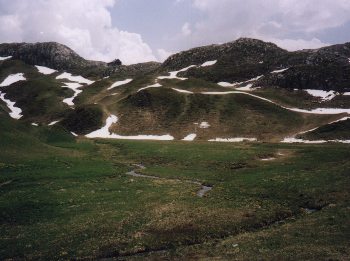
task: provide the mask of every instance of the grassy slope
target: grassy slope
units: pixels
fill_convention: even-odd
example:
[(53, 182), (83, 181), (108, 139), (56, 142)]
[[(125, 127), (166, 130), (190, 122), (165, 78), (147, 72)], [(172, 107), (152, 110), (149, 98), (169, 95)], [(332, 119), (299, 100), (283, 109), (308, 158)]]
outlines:
[(1, 88), (7, 94), (6, 98), (16, 102), (16, 106), (22, 109), (24, 118), (30, 122), (48, 122), (61, 116), (68, 110), (68, 106), (62, 102), (64, 98), (73, 96), (73, 92), (66, 88), (61, 87), (63, 84), (58, 81), (52, 76), (56, 75), (44, 75), (39, 73), (35, 67), (27, 65), (20, 61), (13, 60), (3, 62), (0, 66), (0, 81), (1, 81), (11, 74), (19, 73), (23, 73), (27, 80), (15, 83), (10, 86)]
[(349, 120), (334, 123), (332, 124), (322, 126), (319, 128), (311, 132), (305, 133), (307, 134), (300, 135), (301, 138), (311, 140), (337, 140), (335, 139), (344, 140), (350, 140), (350, 120), (348, 119)]
[(197, 129), (198, 139), (206, 139), (220, 137), (254, 137), (267, 140), (272, 139), (278, 140), (286, 136), (294, 134), (307, 129), (311, 126), (319, 126), (320, 124), (329, 122), (335, 116), (304, 115), (286, 110), (275, 105), (243, 94), (221, 95), (204, 95), (200, 94), (190, 95), (176, 92), (170, 89), (160, 88), (152, 88), (131, 95), (117, 103), (113, 104), (108, 107), (109, 111), (115, 113), (120, 119), (114, 130), (120, 134), (164, 134), (169, 133), (180, 139), (195, 131), (195, 127), (194, 123), (205, 121), (209, 122), (211, 126), (209, 129)]
[[(285, 259), (296, 254), (305, 258), (327, 257), (344, 259), (349, 256), (348, 247), (349, 224), (346, 215), (349, 205), (348, 196), (349, 178), (349, 149), (343, 145), (300, 146), (292, 145), (181, 143), (100, 141), (96, 142), (82, 140), (75, 142), (59, 135), (60, 131), (40, 132), (5, 117), (1, 117), (0, 166), (0, 258), (49, 259), (84, 257), (92, 258), (125, 255), (133, 258), (135, 253), (164, 249), (159, 253), (150, 253), (151, 256), (188, 258), (210, 256), (229, 258), (260, 257)], [(129, 169), (128, 164), (141, 162), (148, 167), (143, 173), (174, 179), (196, 180), (213, 185), (214, 189), (204, 198), (195, 197), (200, 186), (172, 180), (152, 180), (130, 177), (124, 174)], [(302, 208), (324, 209), (309, 216), (305, 215)], [(277, 157), (277, 161), (263, 162), (259, 159), (273, 156)], [(281, 230), (289, 240), (288, 247), (280, 236)], [(268, 226), (279, 219), (285, 221), (279, 226)], [(233, 245), (239, 242), (239, 252)], [(301, 222), (307, 222), (308, 227), (303, 226)], [(299, 251), (308, 247), (308, 251)], [(312, 234), (317, 231), (317, 238)]]

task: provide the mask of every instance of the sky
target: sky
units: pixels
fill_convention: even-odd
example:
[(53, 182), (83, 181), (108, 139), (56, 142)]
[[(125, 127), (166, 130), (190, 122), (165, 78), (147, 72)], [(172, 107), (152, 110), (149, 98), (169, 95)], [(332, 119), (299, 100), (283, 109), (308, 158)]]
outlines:
[(189, 0), (0, 0), (0, 43), (7, 42), (35, 42), (54, 41), (67, 45), (86, 59), (106, 61), (111, 61), (118, 58), (125, 64), (130, 64), (149, 61), (163, 61), (171, 54), (194, 47), (212, 44), (219, 44), (235, 40), (241, 37), (250, 37), (272, 42), (290, 51), (308, 48), (315, 48), (338, 43), (350, 42), (350, 0)]

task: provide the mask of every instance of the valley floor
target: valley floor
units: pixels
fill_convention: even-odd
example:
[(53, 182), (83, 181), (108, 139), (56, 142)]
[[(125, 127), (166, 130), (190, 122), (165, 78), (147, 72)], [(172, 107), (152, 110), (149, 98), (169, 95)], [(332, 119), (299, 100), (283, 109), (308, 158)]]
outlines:
[[(156, 260), (172, 259), (191, 260), (222, 260), (346, 260), (350, 258), (350, 203), (349, 199), (350, 175), (350, 155), (349, 144), (274, 144), (262, 143), (216, 144), (205, 142), (164, 142), (93, 140), (82, 139), (75, 142), (58, 142), (46, 144), (14, 144), (2, 141), (0, 155), (0, 260), (32, 259), (51, 260), (59, 259)], [(203, 186), (211, 189), (199, 194)]]

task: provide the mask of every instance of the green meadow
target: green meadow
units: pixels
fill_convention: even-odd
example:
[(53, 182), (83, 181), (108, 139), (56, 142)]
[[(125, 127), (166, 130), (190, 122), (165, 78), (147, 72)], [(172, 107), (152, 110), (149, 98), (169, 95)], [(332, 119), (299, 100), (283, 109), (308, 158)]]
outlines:
[[(349, 198), (350, 176), (350, 146), (340, 144), (302, 145), (255, 143), (163, 142), (129, 141), (72, 139), (58, 127), (39, 131), (34, 127), (5, 127), (9, 122), (2, 122), (0, 148), (0, 260), (32, 260), (85, 259), (130, 260), (142, 259), (157, 260), (171, 259), (194, 260), (203, 259), (234, 260), (298, 260), (302, 259), (323, 260), (347, 260), (350, 255), (350, 205)], [(196, 195), (201, 188), (201, 183), (213, 188), (202, 197)], [(126, 173), (133, 170), (138, 174), (157, 177), (153, 178), (131, 176)], [(141, 163), (145, 168), (135, 166)]]

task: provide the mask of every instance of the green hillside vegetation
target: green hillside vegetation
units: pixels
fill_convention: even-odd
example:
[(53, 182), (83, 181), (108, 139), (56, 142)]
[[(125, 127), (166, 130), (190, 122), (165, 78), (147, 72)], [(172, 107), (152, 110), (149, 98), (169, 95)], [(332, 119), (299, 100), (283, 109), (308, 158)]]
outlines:
[(317, 129), (311, 132), (306, 133), (302, 135), (300, 135), (301, 138), (309, 140), (330, 140), (328, 139), (335, 140), (350, 140), (350, 119), (347, 120), (325, 125), (320, 127)]
[[(68, 139), (58, 127), (40, 131), (38, 127), (28, 127), (1, 114), (0, 169), (0, 259), (81, 259), (118, 258), (129, 260), (140, 258), (158, 259), (177, 258), (183, 259), (204, 258), (240, 259), (245, 258), (288, 259), (296, 257), (302, 259), (345, 259), (349, 254), (349, 222), (347, 218), (349, 191), (349, 151), (347, 145), (328, 145), (312, 146), (308, 145), (187, 143), (178, 142), (93, 141)], [(143, 163), (147, 168), (137, 172), (164, 178), (152, 179), (127, 176), (126, 172), (135, 168), (134, 163)], [(188, 180), (197, 181), (214, 187), (202, 198), (195, 196), (201, 186), (185, 182)], [(260, 160), (269, 157), (276, 157), (275, 161), (265, 162)]]

